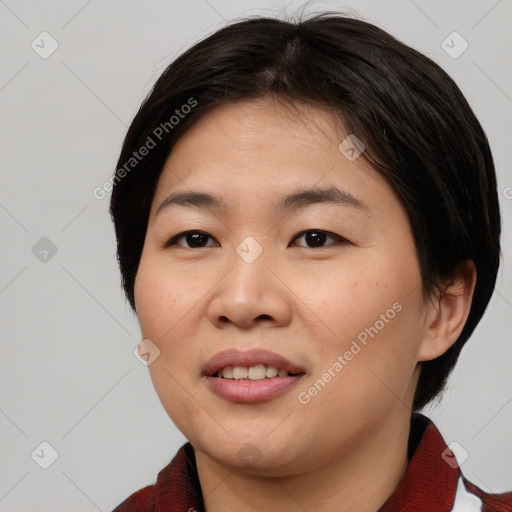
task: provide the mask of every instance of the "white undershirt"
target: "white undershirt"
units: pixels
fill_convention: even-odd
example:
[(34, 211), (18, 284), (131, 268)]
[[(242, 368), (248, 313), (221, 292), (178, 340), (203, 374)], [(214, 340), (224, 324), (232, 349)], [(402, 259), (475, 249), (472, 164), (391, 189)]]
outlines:
[(467, 490), (464, 484), (462, 477), (460, 476), (458, 481), (456, 493), (453, 507), (451, 512), (482, 512), (482, 503), (481, 499)]

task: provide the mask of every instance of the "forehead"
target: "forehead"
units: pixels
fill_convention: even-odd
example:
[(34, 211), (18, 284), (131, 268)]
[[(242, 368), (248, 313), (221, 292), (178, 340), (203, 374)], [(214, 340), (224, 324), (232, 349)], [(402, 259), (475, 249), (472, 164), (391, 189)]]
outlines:
[(178, 189), (184, 191), (189, 188), (214, 189), (222, 195), (252, 193), (258, 196), (282, 195), (293, 190), (322, 187), (341, 186), (354, 196), (357, 192), (363, 202), (365, 193), (361, 184), (382, 186), (383, 179), (363, 157), (350, 161), (339, 149), (339, 145), (348, 135), (332, 111), (303, 104), (290, 105), (267, 98), (250, 101), (244, 101), (222, 104), (201, 117), (175, 144), (164, 166), (154, 199), (159, 204), (170, 191)]
[(219, 105), (201, 117), (178, 141), (174, 149), (179, 150), (179, 146), (190, 144), (197, 137), (206, 137), (205, 143), (223, 147), (229, 141), (232, 150), (271, 150), (279, 146), (286, 150), (293, 147), (300, 147), (305, 151), (317, 151), (323, 148), (337, 146), (344, 137), (345, 131), (334, 112), (326, 107), (314, 106), (304, 103), (283, 101), (267, 96), (259, 99), (229, 102)]

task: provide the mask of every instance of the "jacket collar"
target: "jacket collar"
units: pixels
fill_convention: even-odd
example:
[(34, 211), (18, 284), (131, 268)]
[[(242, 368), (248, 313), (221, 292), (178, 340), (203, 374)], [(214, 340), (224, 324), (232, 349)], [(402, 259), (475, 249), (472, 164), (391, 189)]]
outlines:
[(419, 413), (412, 413), (408, 448), (409, 452), (409, 465), (390, 498), (383, 505), (378, 512), (407, 512), (424, 511), (427, 503), (429, 509), (438, 512), (451, 512), (455, 497), (460, 471), (453, 453), (447, 446), (439, 431), (429, 418)]

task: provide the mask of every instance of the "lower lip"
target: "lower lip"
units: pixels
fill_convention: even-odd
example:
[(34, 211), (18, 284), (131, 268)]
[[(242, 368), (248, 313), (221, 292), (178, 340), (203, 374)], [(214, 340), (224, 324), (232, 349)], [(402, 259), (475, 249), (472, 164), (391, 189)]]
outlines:
[(253, 381), (249, 380), (244, 380), (224, 379), (219, 377), (209, 376), (206, 377), (208, 383), (213, 391), (224, 399), (235, 402), (250, 403), (261, 402), (281, 395), (285, 392), (290, 390), (304, 375), (267, 378)]

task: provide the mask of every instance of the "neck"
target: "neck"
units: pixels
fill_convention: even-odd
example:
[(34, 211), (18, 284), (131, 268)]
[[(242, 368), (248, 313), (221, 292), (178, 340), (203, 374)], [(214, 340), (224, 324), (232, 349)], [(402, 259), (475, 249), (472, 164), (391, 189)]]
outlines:
[(401, 414), (396, 416), (376, 432), (374, 436), (347, 453), (337, 457), (333, 463), (319, 466), (310, 471), (290, 476), (274, 477), (257, 476), (240, 473), (235, 468), (216, 463), (204, 453), (196, 451), (197, 468), (202, 490), (206, 512), (218, 512), (228, 510), (242, 510), (246, 512), (282, 509), (292, 511), (314, 510), (320, 512), (346, 512), (356, 510), (363, 512), (376, 512), (390, 497), (407, 468), (408, 462), (407, 448), (408, 444), (410, 416)]

